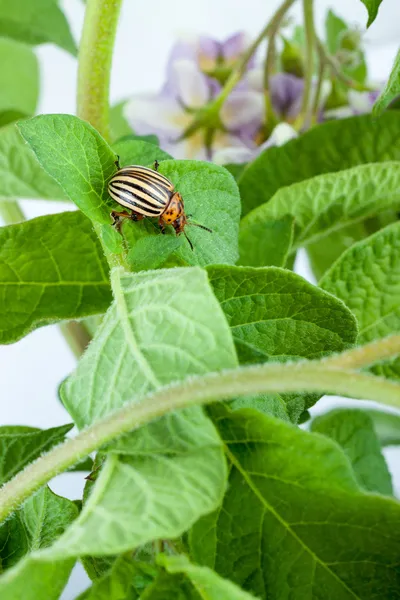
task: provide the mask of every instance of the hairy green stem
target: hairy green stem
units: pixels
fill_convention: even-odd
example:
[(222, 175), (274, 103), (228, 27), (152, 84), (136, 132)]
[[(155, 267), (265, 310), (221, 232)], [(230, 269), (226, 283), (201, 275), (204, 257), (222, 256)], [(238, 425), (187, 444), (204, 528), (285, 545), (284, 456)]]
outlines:
[(300, 126), (309, 126), (310, 122), (312, 88), (312, 84), (314, 69), (314, 53), (316, 40), (315, 36), (313, 0), (303, 0), (304, 27), (306, 43), (305, 58), (305, 69), (304, 88), (300, 118)]
[(326, 366), (343, 369), (360, 369), (364, 367), (369, 366), (381, 361), (392, 357), (399, 353), (400, 343), (400, 335), (392, 335), (355, 348), (337, 355), (323, 359), (320, 363)]
[(109, 88), (113, 49), (118, 21), (122, 0), (87, 0), (84, 23), (79, 53), (77, 112), (78, 116), (92, 124), (107, 141), (109, 138)]
[[(53, 477), (80, 461), (89, 454), (110, 441), (123, 434), (136, 429), (170, 412), (190, 406), (225, 400), (236, 397), (261, 393), (313, 392), (330, 393), (356, 398), (372, 400), (400, 408), (400, 385), (368, 374), (334, 368), (327, 361), (305, 361), (288, 364), (270, 364), (245, 367), (201, 376), (190, 377), (182, 382), (164, 387), (142, 398), (140, 402), (126, 405), (55, 448), (19, 473), (0, 490), (0, 522), (7, 518), (22, 502)], [(378, 361), (378, 345), (362, 354), (361, 348), (344, 354), (345, 362), (351, 363), (352, 352), (356, 358), (354, 362), (359, 366), (368, 366), (370, 360)], [(390, 350), (393, 355), (400, 353), (400, 336), (391, 338)], [(388, 358), (388, 345), (382, 348), (382, 356)]]

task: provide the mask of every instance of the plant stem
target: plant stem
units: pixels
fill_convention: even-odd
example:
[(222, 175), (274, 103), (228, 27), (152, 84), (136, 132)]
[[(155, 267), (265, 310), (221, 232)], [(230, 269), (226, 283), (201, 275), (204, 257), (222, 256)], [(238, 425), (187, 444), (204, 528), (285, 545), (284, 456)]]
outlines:
[[(334, 368), (326, 361), (304, 361), (287, 364), (275, 363), (245, 367), (188, 378), (182, 382), (164, 387), (136, 402), (124, 406), (49, 452), (20, 472), (0, 490), (0, 523), (35, 491), (56, 475), (80, 461), (93, 451), (121, 435), (136, 429), (170, 412), (190, 406), (225, 400), (243, 395), (251, 395), (264, 392), (277, 393), (312, 391), (372, 400), (400, 408), (400, 384), (367, 374)], [(380, 343), (351, 351), (342, 355), (346, 364), (354, 362), (359, 367), (368, 365), (370, 360), (375, 361), (384, 356), (400, 354), (400, 336), (393, 336), (386, 344)], [(336, 365), (340, 358), (340, 354), (336, 359)], [(330, 359), (333, 366), (335, 359)]]
[(294, 3), (297, 0), (285, 0), (281, 6), (277, 10), (270, 20), (240, 59), (237, 64), (220, 93), (212, 105), (220, 109), (231, 92), (243, 76), (248, 63), (261, 43), (271, 32), (276, 31), (284, 16)]
[(13, 200), (8, 201), (0, 201), (0, 215), (6, 225), (9, 225), (25, 221), (25, 216), (17, 201)]
[(375, 363), (392, 357), (399, 353), (400, 341), (400, 335), (392, 335), (370, 343), (350, 350), (334, 356), (326, 358), (321, 361), (325, 366), (346, 369), (358, 369), (375, 364)]
[(322, 86), (324, 79), (326, 66), (324, 62), (323, 62), (320, 57), (319, 61), (318, 74), (318, 78), (314, 98), (313, 105), (311, 113), (311, 119), (312, 123), (310, 124), (315, 124), (318, 120), (318, 114), (319, 112)]
[(79, 53), (77, 115), (92, 124), (107, 141), (109, 137), (109, 86), (113, 49), (121, 4), (123, 0), (87, 0), (83, 30)]
[(305, 56), (305, 76), (303, 98), (302, 97), (301, 120), (300, 122), (302, 127), (308, 126), (310, 121), (311, 103), (312, 82), (314, 70), (314, 54), (316, 38), (315, 37), (315, 33), (313, 8), (313, 0), (303, 0), (304, 27), (306, 43)]

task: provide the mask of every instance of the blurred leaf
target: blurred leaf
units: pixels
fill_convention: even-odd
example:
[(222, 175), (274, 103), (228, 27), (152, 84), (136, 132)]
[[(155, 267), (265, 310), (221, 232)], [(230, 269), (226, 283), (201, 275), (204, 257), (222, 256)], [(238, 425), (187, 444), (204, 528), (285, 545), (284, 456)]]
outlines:
[(374, 115), (381, 115), (391, 102), (397, 99), (400, 95), (400, 49), (397, 55), (388, 81), (384, 89), (379, 97), (376, 101), (373, 110)]
[(53, 446), (63, 441), (66, 435), (72, 428), (73, 424), (65, 425), (44, 430), (36, 428), (23, 426), (4, 426), (0, 427), (0, 485), (5, 483), (20, 471), (28, 464), (36, 459), (42, 454), (47, 451)]
[(363, 2), (367, 9), (368, 13), (368, 18), (367, 27), (369, 27), (374, 21), (378, 13), (379, 8), (382, 1), (383, 0), (360, 0)]
[[(38, 100), (39, 90), (39, 68), (37, 59), (31, 48), (11, 39), (0, 38), (0, 113), (6, 114), (11, 111), (17, 114), (19, 113), (18, 118), (22, 115), (29, 115), (35, 112)], [(1, 27), (1, 9), (2, 0), (0, 0), (0, 29)], [(12, 4), (7, 3), (9, 7)]]
[(375, 432), (378, 438), (379, 442), (383, 447), (393, 445), (400, 445), (400, 415), (383, 411), (370, 409), (364, 411), (372, 420)]
[(279, 219), (272, 219), (269, 221), (242, 221), (239, 232), (239, 249), (240, 253), (239, 264), (247, 266), (259, 267), (266, 266), (273, 266), (284, 267), (293, 241), (294, 223), (294, 218), (290, 215), (286, 215)]
[(0, 527), (0, 554), (2, 570), (8, 569), (0, 576), (0, 595), (2, 600), (36, 600), (40, 599), (57, 600), (68, 579), (74, 563), (73, 559), (54, 561), (46, 550), (63, 532), (70, 523), (76, 518), (78, 511), (74, 503), (53, 493), (48, 487), (44, 487), (25, 502), (22, 508)]
[(327, 48), (330, 54), (335, 55), (340, 46), (340, 42), (341, 36), (348, 28), (347, 24), (330, 9), (329, 8), (325, 21), (325, 25)]
[(126, 101), (124, 100), (111, 107), (109, 116), (110, 120), (111, 139), (114, 142), (123, 137), (132, 134), (133, 132), (130, 126), (124, 116), (123, 112)]
[(192, 557), (195, 561), (208, 566), (261, 598), (270, 600), (316, 598), (335, 600), (395, 598), (398, 594), (400, 579), (398, 564), (400, 541), (398, 530), (400, 504), (391, 498), (362, 492), (357, 484), (348, 459), (336, 444), (320, 435), (311, 434), (268, 416), (249, 410), (238, 411), (230, 414), (219, 404), (218, 429), (228, 448), (228, 455), (232, 463), (229, 485), (222, 505), (216, 512), (199, 520), (191, 532)]
[(371, 115), (366, 115), (331, 121), (315, 127), (304, 134), (282, 146), (269, 148), (257, 157), (243, 172), (238, 181), (242, 198), (244, 215), (254, 208), (268, 201), (281, 188), (323, 173), (335, 172), (361, 164), (394, 160), (400, 160), (400, 111), (391, 111), (384, 114), (378, 119)]
[[(237, 361), (231, 334), (223, 313), (209, 286), (206, 273), (197, 267), (135, 274), (115, 273), (115, 300), (74, 373), (63, 386), (62, 394), (65, 405), (81, 429), (129, 402), (140, 402), (146, 393), (192, 374), (199, 374), (236, 366)], [(126, 551), (155, 539), (178, 537), (201, 515), (211, 511), (218, 505), (225, 490), (226, 470), (223, 448), (212, 424), (200, 407), (191, 407), (171, 414), (123, 437), (106, 450), (111, 451), (76, 522), (52, 548), (52, 555), (62, 558), (67, 556), (113, 554)]]
[(62, 11), (58, 5), (58, 0), (14, 0), (10, 2), (7, 0), (0, 0), (0, 36), (12, 38), (33, 45), (45, 43), (53, 43), (66, 50), (75, 56), (77, 55), (77, 48), (70, 31), (68, 23)]
[(380, 444), (374, 429), (373, 419), (366, 413), (357, 409), (336, 409), (314, 419), (311, 424), (311, 431), (325, 435), (334, 440), (342, 448), (349, 459), (360, 487), (368, 491), (389, 495), (393, 494), (391, 479), (384, 457), (381, 452)]
[(79, 212), (67, 212), (38, 218), (18, 224), (0, 228), (0, 287), (2, 298), (0, 309), (0, 343), (8, 343), (16, 341), (37, 327), (67, 319), (74, 319), (105, 312), (112, 299), (107, 264), (90, 221)]
[[(359, 329), (358, 343), (361, 344), (375, 340), (400, 331), (400, 221), (384, 228), (368, 238), (357, 243), (347, 250), (325, 274), (319, 283), (322, 288), (342, 299), (358, 319)], [(373, 367), (375, 372), (386, 377), (400, 377), (400, 357)]]

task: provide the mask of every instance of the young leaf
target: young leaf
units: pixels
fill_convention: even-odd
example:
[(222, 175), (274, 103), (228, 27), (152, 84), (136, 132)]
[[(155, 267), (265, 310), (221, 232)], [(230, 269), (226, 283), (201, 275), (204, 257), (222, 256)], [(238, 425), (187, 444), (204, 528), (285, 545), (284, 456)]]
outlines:
[(294, 223), (294, 218), (290, 215), (286, 215), (279, 219), (272, 219), (269, 221), (253, 221), (249, 224), (245, 219), (240, 226), (239, 235), (239, 264), (253, 267), (272, 266), (284, 267), (293, 241)]
[[(197, 593), (194, 597), (204, 600), (256, 600), (253, 596), (242, 590), (230, 581), (224, 579), (207, 567), (200, 566), (190, 563), (188, 559), (184, 556), (174, 556), (160, 555), (157, 560), (158, 564), (164, 566), (168, 573), (174, 575), (183, 573), (193, 588), (193, 592)], [(144, 598), (151, 600), (161, 598), (157, 592), (157, 581), (147, 592)], [(171, 585), (171, 591), (175, 586)], [(172, 579), (171, 584), (176, 580)], [(180, 589), (175, 587), (176, 591)], [(166, 580), (164, 578), (164, 586)]]
[(400, 517), (400, 503), (386, 497), (363, 493), (358, 486), (348, 460), (343, 451), (335, 444), (322, 436), (311, 434), (254, 411), (247, 410), (228, 413), (222, 411), (216, 423), (228, 449), (228, 456), (232, 463), (229, 486), (222, 505), (216, 513), (200, 520), (191, 532), (192, 553), (194, 560), (215, 569), (222, 577), (226, 577), (263, 599), (276, 600), (290, 597), (294, 599), (322, 597), (326, 600), (347, 600), (351, 598), (391, 598), (396, 596), (399, 586), (398, 558), (400, 546), (397, 523)]
[[(10, 111), (14, 111), (29, 115), (34, 113), (37, 105), (39, 90), (39, 70), (37, 58), (31, 48), (10, 39), (5, 39), (0, 37), (0, 62), (1, 66), (0, 75), (0, 112)], [(0, 27), (1, 25), (1, 12), (0, 14)], [(1, 10), (1, 0), (0, 1), (0, 12)]]
[(35, 428), (20, 426), (6, 426), (0, 427), (0, 485), (2, 485), (28, 464), (33, 461), (53, 446), (63, 441), (66, 434), (70, 431), (73, 426), (72, 424), (56, 427), (45, 430)]
[(400, 49), (397, 55), (388, 81), (384, 89), (374, 105), (373, 112), (375, 115), (379, 115), (387, 108), (389, 104), (399, 96), (400, 96)]
[(333, 120), (313, 128), (304, 134), (280, 147), (273, 147), (265, 151), (245, 169), (238, 181), (241, 193), (244, 215), (256, 207), (266, 202), (281, 188), (323, 173), (335, 172), (365, 163), (400, 160), (400, 111), (389, 111), (378, 119), (370, 114), (341, 120)]
[(382, 0), (360, 0), (363, 2), (367, 9), (368, 13), (368, 18), (367, 27), (368, 27), (373, 23), (376, 18)]
[(320, 433), (332, 439), (341, 446), (351, 462), (355, 476), (360, 486), (367, 491), (377, 492), (382, 494), (391, 495), (393, 491), (390, 474), (383, 455), (382, 455), (379, 441), (374, 429), (373, 421), (367, 413), (356, 409), (337, 409), (314, 419), (311, 424), (311, 431)]
[(0, 285), (2, 300), (0, 307), (0, 343), (8, 343), (16, 341), (36, 327), (65, 319), (73, 319), (104, 312), (112, 301), (106, 261), (89, 220), (78, 212), (67, 212), (38, 218), (23, 223), (0, 228)]
[(23, 136), (35, 153), (40, 163), (50, 176), (54, 178), (69, 197), (91, 220), (110, 225), (110, 207), (112, 203), (107, 190), (107, 182), (116, 169), (115, 163), (116, 155), (100, 135), (90, 124), (71, 115), (42, 115), (19, 123), (18, 126)]
[[(237, 361), (230, 332), (222, 311), (210, 288), (205, 271), (197, 268), (163, 270), (129, 275), (118, 272), (113, 273), (115, 301), (74, 373), (63, 386), (62, 395), (66, 406), (80, 428), (85, 426), (128, 402), (133, 402), (147, 392), (192, 374), (199, 374), (235, 366)], [(226, 470), (221, 443), (212, 424), (198, 406), (168, 416), (122, 438), (107, 450), (112, 450), (78, 519), (52, 549), (53, 556), (94, 555), (118, 553), (158, 538), (176, 538), (199, 517), (218, 506), (224, 491)]]
[(11, 124), (0, 129), (0, 199), (14, 199), (18, 198), (35, 199), (66, 200), (65, 194), (55, 181), (46, 173), (37, 160), (35, 155), (25, 142), (15, 125)]
[(400, 163), (389, 162), (380, 164), (369, 164), (342, 171), (315, 177), (279, 190), (270, 201), (254, 210), (243, 219), (243, 227), (249, 228), (258, 227), (260, 222), (268, 222), (272, 219), (279, 219), (290, 213), (295, 219), (293, 250), (316, 241), (333, 232), (390, 209), (400, 207)]
[[(354, 317), (344, 304), (332, 296), (322, 293), (320, 289), (309, 283), (301, 277), (289, 271), (273, 267), (263, 268), (211, 266), (207, 270), (211, 284), (230, 325), (239, 358), (241, 364), (263, 362), (274, 360), (287, 361), (302, 358), (312, 359), (321, 357), (332, 352), (339, 352), (355, 342), (357, 335), (357, 325)], [(266, 399), (276, 408), (276, 403), (284, 402), (292, 420), (296, 422), (304, 409), (314, 404), (320, 396), (315, 394), (267, 395), (261, 404), (259, 397), (254, 403), (264, 412)], [(237, 401), (236, 406), (251, 405), (243, 398)]]
[[(364, 240), (355, 244), (340, 257), (330, 270), (326, 272), (320, 282), (320, 286), (343, 300), (356, 316), (360, 328), (358, 340), (360, 344), (380, 338), (400, 330), (400, 222), (388, 226), (375, 234)], [(387, 377), (400, 377), (400, 359), (398, 358), (374, 368), (381, 374)]]
[[(195, 226), (187, 226), (185, 232), (193, 244), (193, 251), (190, 247), (188, 242), (181, 236), (180, 243), (173, 255), (173, 266), (182, 265), (234, 264), (238, 258), (238, 228), (240, 216), (240, 198), (237, 186), (233, 178), (224, 168), (210, 163), (194, 161), (181, 161), (165, 160), (160, 164), (159, 171), (169, 178), (183, 197), (186, 215), (192, 215), (189, 220), (212, 229), (212, 233), (203, 230)], [(136, 241), (146, 236), (160, 236), (160, 231), (155, 224), (140, 222), (127, 225), (124, 231), (130, 243), (131, 248), (135, 249)], [(160, 240), (158, 243), (165, 260), (169, 255), (170, 244)], [(141, 259), (139, 250), (135, 250), (135, 260)], [(132, 268), (136, 269), (135, 262), (131, 263)], [(174, 236), (175, 232), (169, 232)]]
[(335, 55), (340, 46), (340, 42), (341, 36), (348, 28), (345, 22), (339, 17), (331, 10), (328, 10), (325, 22), (326, 38), (327, 48), (330, 54)]
[(45, 43), (54, 43), (74, 55), (77, 55), (77, 49), (69, 28), (67, 20), (58, 5), (58, 0), (36, 0), (33, 2), (30, 0), (13, 0), (13, 3), (6, 0), (0, 0), (0, 35), (4, 37), (8, 37), (33, 45)]
[(48, 600), (57, 600), (68, 578), (74, 563), (73, 559), (55, 561), (43, 550), (50, 546), (72, 521), (76, 518), (78, 511), (74, 503), (53, 493), (48, 487), (44, 487), (27, 501), (13, 516), (0, 527), (0, 547), (1, 565), (3, 569), (7, 569), (0, 577), (0, 595), (3, 600), (15, 600), (20, 597), (26, 600), (37, 600), (42, 597)]

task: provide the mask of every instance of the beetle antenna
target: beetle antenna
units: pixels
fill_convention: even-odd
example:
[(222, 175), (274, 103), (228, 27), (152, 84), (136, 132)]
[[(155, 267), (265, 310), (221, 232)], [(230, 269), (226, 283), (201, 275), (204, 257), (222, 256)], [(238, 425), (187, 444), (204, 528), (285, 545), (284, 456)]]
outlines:
[(191, 225), (196, 226), (211, 233), (213, 233), (213, 230), (203, 225), (190, 221), (192, 222), (188, 222), (188, 225)]
[(194, 249), (193, 245), (191, 241), (185, 232), (186, 231), (183, 231), (184, 235), (188, 242), (192, 251), (194, 250)]

